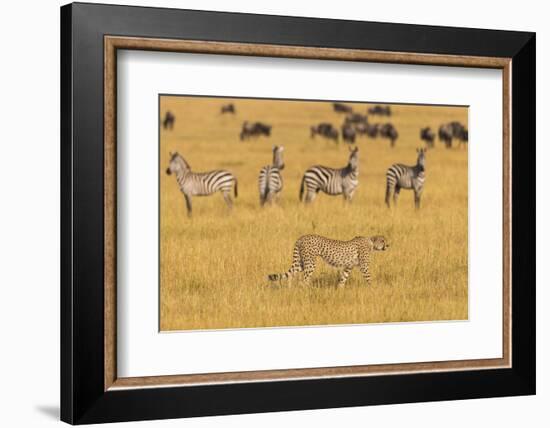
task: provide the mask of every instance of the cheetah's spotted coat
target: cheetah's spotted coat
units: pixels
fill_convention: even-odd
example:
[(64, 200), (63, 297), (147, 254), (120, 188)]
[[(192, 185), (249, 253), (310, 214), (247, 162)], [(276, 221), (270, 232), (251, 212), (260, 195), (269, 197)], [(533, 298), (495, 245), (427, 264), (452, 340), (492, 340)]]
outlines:
[(343, 286), (347, 280), (353, 268), (358, 266), (366, 281), (370, 283), (370, 275), (369, 268), (371, 251), (385, 251), (388, 246), (384, 237), (380, 236), (366, 237), (356, 237), (349, 241), (341, 241), (331, 239), (317, 235), (304, 235), (298, 239), (294, 247), (292, 267), (285, 273), (268, 275), (268, 279), (273, 281), (291, 278), (295, 274), (302, 271), (304, 275), (304, 280), (307, 284), (314, 271), (317, 257), (321, 257), (326, 262), (332, 266), (342, 269), (340, 273), (339, 287)]

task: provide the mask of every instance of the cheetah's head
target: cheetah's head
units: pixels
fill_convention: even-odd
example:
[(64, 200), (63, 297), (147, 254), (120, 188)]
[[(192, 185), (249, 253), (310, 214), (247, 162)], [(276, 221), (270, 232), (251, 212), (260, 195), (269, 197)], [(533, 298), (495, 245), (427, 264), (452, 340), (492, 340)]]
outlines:
[(372, 238), (371, 236), (372, 247), (374, 251), (385, 251), (388, 247), (389, 249), (389, 245), (386, 240), (383, 236), (373, 236)]

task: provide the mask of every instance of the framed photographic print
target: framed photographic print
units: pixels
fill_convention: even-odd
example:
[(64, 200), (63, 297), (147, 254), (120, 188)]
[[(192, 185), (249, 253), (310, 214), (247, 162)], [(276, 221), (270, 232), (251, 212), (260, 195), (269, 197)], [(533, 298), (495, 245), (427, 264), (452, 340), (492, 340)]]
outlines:
[(75, 424), (535, 394), (535, 35), (531, 33), (75, 3), (61, 8), (62, 166), (61, 418)]

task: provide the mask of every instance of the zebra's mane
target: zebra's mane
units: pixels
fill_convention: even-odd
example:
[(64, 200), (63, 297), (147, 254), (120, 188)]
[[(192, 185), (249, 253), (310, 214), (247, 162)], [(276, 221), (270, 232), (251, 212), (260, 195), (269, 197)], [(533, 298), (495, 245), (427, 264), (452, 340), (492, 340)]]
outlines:
[(350, 150), (350, 154), (347, 165), (346, 166), (344, 169), (351, 172), (352, 170), (356, 170), (358, 169), (358, 165), (356, 165), (354, 169), (354, 167), (352, 167), (351, 163), (354, 156), (357, 156), (358, 151), (359, 151), (357, 147), (353, 148), (355, 149)]
[(191, 170), (191, 166), (190, 165), (179, 153), (175, 152), (175, 153), (171, 155), (171, 161), (177, 161), (183, 163), (184, 167), (189, 170)]

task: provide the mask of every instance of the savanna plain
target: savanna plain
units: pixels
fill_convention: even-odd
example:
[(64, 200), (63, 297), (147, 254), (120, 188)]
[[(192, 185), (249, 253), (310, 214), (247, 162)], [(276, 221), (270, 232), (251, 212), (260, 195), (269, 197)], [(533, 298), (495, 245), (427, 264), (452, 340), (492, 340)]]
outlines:
[[(358, 137), (355, 144), (359, 149), (359, 185), (351, 204), (345, 203), (342, 197), (320, 193), (311, 205), (305, 206), (298, 198), (302, 175), (308, 167), (318, 164), (338, 168), (346, 166), (349, 155), (348, 145), (310, 136), (310, 126), (328, 121), (339, 128), (344, 119), (344, 114), (334, 112), (331, 103), (295, 101), (160, 96), (160, 123), (169, 109), (176, 117), (173, 130), (160, 129), (159, 154), (160, 224), (160, 331), (181, 330), (458, 320), (468, 318), (468, 146), (446, 149), (438, 140), (426, 155), (426, 180), (420, 210), (415, 210), (412, 190), (402, 190), (397, 207), (388, 208), (384, 203), (386, 170), (394, 163), (416, 164), (416, 148), (425, 147), (419, 136), (421, 127), (429, 126), (436, 131), (440, 124), (452, 121), (468, 124), (468, 109), (463, 107), (412, 105), (391, 105), (392, 117), (368, 116), (371, 123), (393, 123), (400, 135), (393, 149), (387, 139)], [(319, 260), (309, 287), (294, 279), (291, 287), (284, 282), (269, 283), (267, 274), (285, 272), (290, 267), (294, 243), (303, 234), (319, 234), (333, 239), (348, 240), (358, 236), (384, 235), (391, 246), (387, 251), (374, 253), (371, 262), (372, 285), (366, 284), (358, 269), (354, 269), (344, 288), (337, 288), (338, 271)], [(222, 169), (230, 170), (238, 179), (238, 195), (230, 212), (220, 194), (193, 198), (193, 217), (187, 216), (184, 198), (173, 175), (165, 175), (171, 152), (177, 152), (185, 158), (194, 172)], [(271, 163), (273, 145), (284, 145), (284, 187), (276, 204), (261, 208), (259, 202), (258, 177), (261, 167)], [(265, 122), (273, 126), (271, 136), (239, 141), (241, 127), (244, 120)], [(372, 103), (345, 103), (364, 115)], [(236, 114), (220, 114), (221, 105), (234, 103)]]

